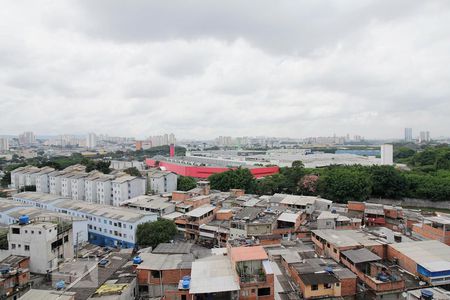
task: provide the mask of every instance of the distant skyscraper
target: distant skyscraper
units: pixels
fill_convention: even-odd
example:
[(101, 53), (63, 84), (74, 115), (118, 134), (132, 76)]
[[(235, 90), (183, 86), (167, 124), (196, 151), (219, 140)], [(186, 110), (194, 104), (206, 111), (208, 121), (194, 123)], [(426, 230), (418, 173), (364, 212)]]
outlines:
[(97, 144), (97, 138), (95, 134), (96, 133), (90, 133), (87, 135), (86, 142), (86, 147), (90, 149), (92, 149), (96, 148)]
[(8, 138), (1, 138), (0, 136), (0, 151), (8, 151), (9, 149), (9, 142)]
[(391, 144), (383, 144), (385, 145), (381, 145), (381, 164), (384, 165), (393, 165), (393, 145)]
[(404, 140), (408, 142), (411, 142), (413, 139), (412, 128), (405, 128), (404, 133)]
[(421, 131), (419, 137), (419, 143), (425, 143), (430, 142), (431, 138), (430, 137), (430, 132), (428, 131)]
[(33, 132), (24, 132), (23, 134), (19, 135), (19, 143), (22, 145), (28, 146), (34, 144), (36, 140), (35, 136)]

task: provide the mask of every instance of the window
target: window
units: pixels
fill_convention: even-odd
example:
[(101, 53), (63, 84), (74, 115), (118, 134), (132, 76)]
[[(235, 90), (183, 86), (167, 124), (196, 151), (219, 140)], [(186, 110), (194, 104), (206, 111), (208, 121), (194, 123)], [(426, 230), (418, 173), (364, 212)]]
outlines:
[(26, 251), (30, 251), (30, 246), (28, 245), (24, 245), (25, 252)]
[(40, 231), (38, 232), (39, 236), (42, 232)]
[(12, 234), (20, 234), (20, 228), (12, 228)]
[(29, 231), (25, 230), (25, 234), (29, 233), (27, 232)]
[(16, 248), (16, 244), (11, 244), (11, 249), (15, 249)]
[(337, 253), (337, 249), (335, 247), (333, 250), (334, 253)]
[(158, 271), (152, 270), (151, 272), (151, 276), (154, 278), (160, 278), (160, 272)]
[(258, 296), (266, 296), (270, 295), (271, 291), (269, 287), (267, 288), (259, 288), (258, 291)]
[(325, 289), (331, 289), (332, 288), (332, 284), (328, 283), (325, 283), (324, 286)]
[(314, 290), (318, 290), (318, 285), (311, 285), (311, 290), (316, 291)]

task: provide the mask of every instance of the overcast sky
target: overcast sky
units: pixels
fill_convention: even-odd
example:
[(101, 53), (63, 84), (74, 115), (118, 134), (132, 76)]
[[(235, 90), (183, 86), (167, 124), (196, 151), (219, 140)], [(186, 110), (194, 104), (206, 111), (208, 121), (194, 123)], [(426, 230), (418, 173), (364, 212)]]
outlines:
[(220, 135), (243, 136), (263, 135), (296, 137), (359, 134), (370, 138), (403, 137), (403, 127), (413, 127), (415, 136), (421, 130), (430, 130), (432, 137), (450, 134), (450, 1), (416, 0), (362, 0), (220, 1), (163, 0), (157, 1), (105, 0), (63, 1), (5, 0), (0, 11), (0, 134), (15, 134), (30, 130), (38, 134), (86, 133), (90, 131), (118, 136), (134, 136), (140, 138), (172, 131), (180, 138), (212, 138)]

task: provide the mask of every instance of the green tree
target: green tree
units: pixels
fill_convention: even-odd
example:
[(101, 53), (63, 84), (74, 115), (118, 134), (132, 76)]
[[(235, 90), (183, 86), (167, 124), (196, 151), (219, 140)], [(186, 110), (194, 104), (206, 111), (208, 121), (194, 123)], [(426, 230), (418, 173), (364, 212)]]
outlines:
[(407, 185), (406, 180), (402, 174), (392, 166), (372, 166), (369, 170), (372, 182), (372, 195), (377, 197), (390, 198), (400, 198), (405, 195)]
[(274, 195), (272, 194), (283, 192), (285, 189), (286, 184), (286, 179), (284, 175), (282, 174), (274, 174), (274, 175), (266, 177), (262, 179), (256, 181), (256, 183), (255, 192), (259, 195)]
[(279, 173), (283, 174), (286, 179), (285, 184), (286, 192), (292, 194), (299, 194), (300, 190), (300, 183), (302, 178), (306, 173), (305, 168), (302, 167), (303, 164), (297, 164), (297, 167), (285, 168), (281, 168)]
[(110, 171), (110, 167), (109, 169), (111, 162), (109, 161), (97, 161), (96, 164), (96, 170), (97, 170), (105, 174), (109, 174), (111, 170)]
[(372, 183), (369, 174), (361, 167), (347, 167), (331, 166), (319, 179), (318, 188), (320, 195), (328, 199), (344, 203), (351, 200), (356, 201), (363, 201), (369, 198), (371, 191), (371, 187)]
[(1, 178), (0, 182), (0, 186), (5, 188), (9, 186), (10, 183), (11, 185), (11, 173), (9, 171), (5, 172), (5, 175)]
[(124, 172), (132, 176), (141, 177), (141, 174), (139, 170), (135, 167), (132, 167), (125, 169)]
[(173, 221), (165, 219), (161, 219), (153, 222), (149, 222), (138, 225), (136, 234), (138, 246), (142, 247), (146, 247), (150, 246), (154, 248), (161, 243), (168, 242), (174, 238), (177, 233), (177, 229), (175, 224)]
[(223, 191), (228, 191), (231, 189), (244, 189), (248, 193), (254, 192), (255, 184), (255, 180), (249, 169), (243, 168), (238, 168), (234, 170), (232, 168), (228, 171), (211, 175), (208, 179), (210, 182), (212, 189)]
[(177, 182), (177, 190), (182, 191), (187, 191), (192, 189), (196, 187), (197, 184), (195, 178), (188, 176), (179, 176)]
[(394, 159), (397, 160), (402, 159), (406, 159), (411, 157), (415, 155), (416, 151), (410, 148), (402, 146), (403, 147), (401, 147), (394, 149)]
[(301, 160), (297, 160), (292, 162), (292, 167), (295, 168), (304, 168), (304, 164)]

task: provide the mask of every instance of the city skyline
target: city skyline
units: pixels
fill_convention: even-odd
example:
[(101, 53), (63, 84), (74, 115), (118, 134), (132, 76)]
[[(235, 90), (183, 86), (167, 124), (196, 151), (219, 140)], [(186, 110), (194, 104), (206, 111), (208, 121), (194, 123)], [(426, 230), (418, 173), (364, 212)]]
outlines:
[[(450, 35), (450, 3), (445, 1), (367, 1), (351, 1), (343, 3), (310, 1), (273, 3), (268, 1), (242, 3), (235, 0), (213, 4), (201, 1), (185, 2), (109, 1), (50, 1), (26, 3), (6, 0), (0, 13), (1, 36), (0, 105), (0, 134), (19, 134), (30, 130), (38, 134), (56, 134), (102, 132), (110, 135), (143, 138), (153, 133), (170, 132), (181, 138), (210, 139), (220, 136), (258, 136), (299, 137), (343, 135), (356, 133), (369, 139), (402, 138), (404, 127), (414, 127), (414, 132), (429, 131), (434, 136), (448, 136), (449, 121), (450, 74), (446, 67), (450, 61), (450, 42), (445, 37)], [(260, 14), (253, 14), (256, 3)]]

